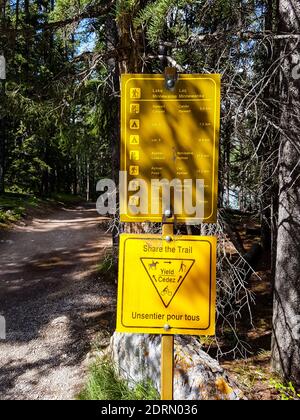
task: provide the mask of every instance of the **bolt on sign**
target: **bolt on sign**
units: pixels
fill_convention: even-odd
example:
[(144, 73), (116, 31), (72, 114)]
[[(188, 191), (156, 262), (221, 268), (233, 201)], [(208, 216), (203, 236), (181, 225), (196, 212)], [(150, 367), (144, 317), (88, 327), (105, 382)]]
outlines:
[[(121, 106), (122, 110), (121, 127), (121, 169), (126, 175), (121, 193), (121, 221), (126, 222), (161, 222), (164, 209), (163, 189), (162, 185), (154, 184), (155, 181), (166, 181), (173, 182), (170, 203), (178, 222), (207, 223), (216, 222), (217, 206), (219, 133), (220, 125), (220, 75), (179, 75), (173, 90), (167, 90), (164, 75), (144, 75), (130, 74), (122, 76)], [(192, 203), (202, 204), (201, 217), (193, 212), (193, 206), (187, 206), (185, 202), (188, 197)], [(185, 184), (188, 180), (193, 184), (187, 184), (187, 193), (184, 197)], [(140, 188), (142, 182), (147, 188)], [(176, 205), (181, 209), (176, 212)]]
[(174, 236), (172, 242), (168, 242), (159, 235), (143, 235), (121, 234), (120, 239), (119, 282), (118, 293), (117, 332), (156, 334), (215, 335), (216, 295), (216, 237), (198, 237)]

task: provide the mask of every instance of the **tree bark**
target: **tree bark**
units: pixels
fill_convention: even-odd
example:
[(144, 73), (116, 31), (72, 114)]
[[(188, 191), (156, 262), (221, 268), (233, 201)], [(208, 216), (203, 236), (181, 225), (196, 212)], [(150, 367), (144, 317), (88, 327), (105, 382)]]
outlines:
[(5, 82), (4, 80), (0, 80), (1, 85), (0, 88), (0, 97), (1, 101), (0, 110), (0, 194), (4, 192), (5, 190), (4, 176), (5, 174), (5, 122), (4, 118), (5, 108)]
[(28, 84), (29, 82), (29, 78), (30, 70), (29, 72), (30, 66), (30, 62), (29, 64), (30, 57), (31, 47), (30, 49), (31, 42), (31, 38), (30, 34), (28, 30), (30, 27), (31, 20), (30, 9), (30, 5), (29, 0), (24, 0), (24, 22), (26, 26), (25, 41), (24, 55), (25, 59), (24, 68), (25, 80)]
[(90, 164), (89, 159), (87, 156), (86, 163), (86, 201), (89, 202), (90, 200)]
[[(281, 93), (282, 111), (281, 124), (282, 130), (280, 151), (279, 198), (278, 238), (274, 304), (272, 358), (272, 368), (285, 379), (300, 385), (300, 170), (299, 166), (300, 150), (300, 134), (299, 130), (300, 110), (300, 79), (296, 78), (293, 70), (300, 62), (299, 45), (297, 41), (292, 39), (282, 43), (282, 68)], [(292, 33), (300, 30), (300, 5), (299, 0), (280, 0), (279, 4), (280, 24), (280, 31), (287, 33)]]
[[(278, 178), (273, 175), (277, 173), (278, 159), (274, 159), (274, 151), (279, 148), (278, 132), (274, 127), (270, 126), (266, 135), (265, 139), (262, 143), (260, 152), (261, 158), (261, 182), (260, 199), (259, 199), (261, 211), (261, 241), (265, 256), (270, 262), (272, 277), (272, 282), (274, 282), (277, 244), (278, 195)], [(264, 92), (264, 101), (267, 105), (266, 112), (272, 116), (272, 120), (280, 124), (280, 108), (277, 103), (279, 93), (279, 79), (278, 72), (272, 76), (274, 60), (280, 59), (280, 46), (278, 41), (274, 40), (267, 45), (268, 55), (265, 61), (265, 74), (270, 76), (270, 81), (267, 85)], [(268, 0), (266, 5), (265, 24), (265, 31), (269, 32), (278, 33), (278, 0)]]
[[(123, 52), (119, 60), (119, 75), (130, 73), (144, 73), (148, 70), (143, 61), (142, 58), (145, 53), (144, 35), (141, 29), (136, 29), (133, 24), (134, 20), (138, 13), (149, 2), (146, 0), (139, 0), (131, 10), (129, 11), (124, 8), (117, 20), (118, 24), (119, 44), (119, 50)], [(145, 233), (145, 224), (135, 223), (126, 223), (123, 230), (127, 233)]]
[[(0, 80), (0, 194), (4, 192), (5, 190), (4, 178), (5, 172), (5, 136), (6, 132), (5, 115), (6, 110), (5, 109), (6, 96), (5, 92), (6, 80)], [(2, 2), (0, 12), (0, 25), (5, 28), (5, 18), (6, 2)], [(0, 39), (0, 54), (6, 56), (6, 42), (5, 37), (1, 36)]]

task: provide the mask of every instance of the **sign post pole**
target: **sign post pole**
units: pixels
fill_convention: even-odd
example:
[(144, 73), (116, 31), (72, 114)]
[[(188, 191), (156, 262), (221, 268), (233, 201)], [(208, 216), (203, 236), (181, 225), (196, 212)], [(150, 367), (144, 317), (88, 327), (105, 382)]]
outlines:
[[(174, 369), (174, 335), (162, 335), (161, 348), (161, 400), (173, 400), (173, 391)], [(162, 228), (162, 233), (164, 238), (168, 237), (172, 238), (174, 231), (174, 225), (171, 223), (163, 223)], [(169, 326), (165, 324), (165, 329), (168, 330)]]

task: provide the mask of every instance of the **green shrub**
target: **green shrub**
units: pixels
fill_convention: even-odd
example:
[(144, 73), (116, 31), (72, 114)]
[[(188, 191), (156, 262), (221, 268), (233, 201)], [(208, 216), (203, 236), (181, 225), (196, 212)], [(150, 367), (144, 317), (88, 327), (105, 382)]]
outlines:
[(273, 378), (270, 382), (272, 387), (274, 387), (280, 394), (280, 398), (285, 401), (292, 400), (300, 400), (300, 395), (296, 390), (293, 384), (290, 382), (286, 385), (274, 379)]
[(105, 257), (100, 262), (97, 266), (97, 271), (99, 275), (109, 283), (116, 283), (117, 277), (117, 260), (115, 256), (114, 255), (113, 251), (109, 251)]
[(37, 199), (33, 196), (17, 193), (6, 193), (0, 195), (0, 223), (4, 223), (15, 222), (19, 220), (25, 214), (28, 207), (35, 207), (37, 204)]

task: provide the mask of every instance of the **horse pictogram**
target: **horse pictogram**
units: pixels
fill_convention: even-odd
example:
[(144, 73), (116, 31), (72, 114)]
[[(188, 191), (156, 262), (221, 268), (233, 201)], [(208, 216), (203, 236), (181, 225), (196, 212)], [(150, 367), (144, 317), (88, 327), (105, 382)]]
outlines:
[(150, 265), (149, 263), (149, 269), (152, 270), (154, 269), (157, 270), (157, 266), (159, 263), (157, 260), (156, 263), (153, 259), (153, 261)]

